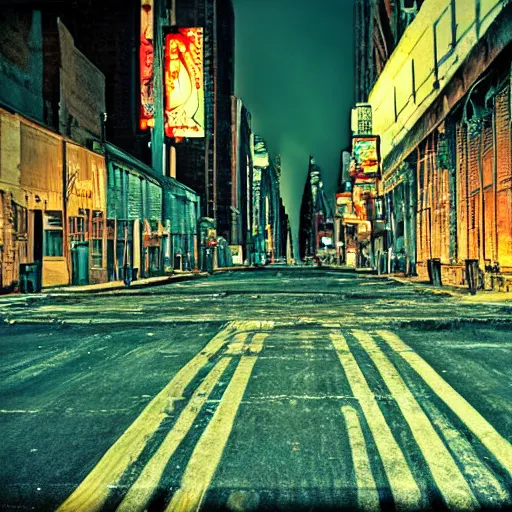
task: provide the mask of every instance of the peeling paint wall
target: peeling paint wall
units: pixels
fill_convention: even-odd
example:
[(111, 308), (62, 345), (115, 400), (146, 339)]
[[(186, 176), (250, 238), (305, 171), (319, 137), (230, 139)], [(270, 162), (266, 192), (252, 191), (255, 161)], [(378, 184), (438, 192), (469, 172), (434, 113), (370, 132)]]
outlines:
[(45, 255), (43, 240), (45, 236), (43, 225), (38, 227), (34, 220), (37, 215), (43, 220), (47, 212), (56, 212), (62, 216), (63, 200), (63, 158), (61, 137), (17, 115), (0, 110), (0, 191), (2, 195), (2, 214), (0, 264), (2, 268), (2, 286), (8, 286), (19, 279), (19, 263), (34, 263), (36, 256), (34, 248), (35, 240), (40, 240), (42, 246), (42, 285), (47, 286), (67, 284), (69, 277), (66, 261), (63, 255), (53, 257)]

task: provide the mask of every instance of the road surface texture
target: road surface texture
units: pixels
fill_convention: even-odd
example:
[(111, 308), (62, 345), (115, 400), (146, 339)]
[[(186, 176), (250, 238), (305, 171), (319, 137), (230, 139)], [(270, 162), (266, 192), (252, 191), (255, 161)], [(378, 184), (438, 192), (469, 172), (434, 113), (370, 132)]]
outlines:
[(111, 511), (274, 510), (460, 510), (505, 509), (512, 506), (512, 378), (512, 309), (507, 305), (470, 304), (384, 279), (320, 269), (269, 268), (251, 272), (229, 272), (198, 280), (150, 288), (103, 293), (4, 298), (0, 305), (1, 388), (0, 419), (0, 489), (3, 510)]

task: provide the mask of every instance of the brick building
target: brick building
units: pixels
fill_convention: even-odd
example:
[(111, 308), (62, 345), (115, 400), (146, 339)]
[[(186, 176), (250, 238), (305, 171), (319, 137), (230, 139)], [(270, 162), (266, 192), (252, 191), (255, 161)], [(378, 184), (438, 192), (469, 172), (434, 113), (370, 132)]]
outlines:
[[(400, 10), (403, 32), (390, 30), (394, 38), (364, 37), (361, 46), (371, 43), (373, 50), (365, 63), (356, 70), (358, 100), (367, 102), (372, 108), (373, 133), (380, 137), (383, 176), (377, 189), (386, 209), (386, 230), (380, 239), (374, 236), (374, 265), (383, 271), (403, 271), (432, 277), (432, 269), (440, 264), (442, 281), (457, 284), (467, 283), (469, 259), (478, 264), (479, 286), (491, 286), (490, 281), (503, 287), (507, 272), (512, 271), (512, 193), (510, 89), (511, 85), (512, 9), (510, 3), (497, 0), (427, 0)], [(393, 28), (393, 10), (386, 0), (374, 3), (361, 0), (357, 2), (356, 15), (359, 25), (363, 24), (360, 12), (373, 8), (370, 26), (378, 26), (381, 36), (389, 32), (379, 29), (385, 25)]]

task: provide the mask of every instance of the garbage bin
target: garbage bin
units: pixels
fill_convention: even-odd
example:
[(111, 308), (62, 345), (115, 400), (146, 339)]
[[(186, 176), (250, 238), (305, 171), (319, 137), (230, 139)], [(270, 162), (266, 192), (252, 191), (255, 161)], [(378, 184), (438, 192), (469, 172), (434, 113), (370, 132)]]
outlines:
[(130, 286), (133, 276), (132, 269), (131, 265), (125, 265), (119, 269), (120, 278), (121, 278), (126, 286)]
[(71, 243), (72, 285), (89, 285), (89, 242), (85, 241), (80, 242), (74, 241)]
[(136, 281), (138, 278), (138, 268), (132, 268), (132, 281)]
[(442, 286), (441, 268), (441, 261), (439, 258), (435, 258), (431, 260), (432, 281), (432, 285), (440, 287)]
[(42, 279), (41, 270), (41, 264), (38, 260), (37, 262), (20, 264), (19, 273), (19, 279), (20, 283), (19, 287), (20, 293), (37, 293), (41, 292), (41, 283)]
[(442, 286), (441, 271), (441, 261), (439, 258), (427, 259), (427, 268), (429, 280), (429, 284), (436, 286)]
[(469, 292), (470, 290), (471, 295), (475, 295), (478, 287), (479, 269), (479, 259), (465, 259), (465, 271), (466, 281), (469, 287)]

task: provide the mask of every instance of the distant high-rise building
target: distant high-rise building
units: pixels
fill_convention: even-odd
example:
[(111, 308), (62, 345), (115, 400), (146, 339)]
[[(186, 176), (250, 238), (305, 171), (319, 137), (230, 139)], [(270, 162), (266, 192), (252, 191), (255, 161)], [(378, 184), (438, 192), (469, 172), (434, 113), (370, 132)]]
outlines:
[(314, 157), (310, 155), (309, 162), (308, 175), (306, 181), (303, 194), (300, 213), (299, 240), (299, 255), (302, 260), (307, 258), (316, 256), (319, 249), (324, 248), (325, 243), (322, 242), (322, 238), (329, 238), (323, 235), (329, 232), (332, 239), (333, 223), (333, 213), (323, 189), (323, 185), (320, 168), (315, 162)]
[(187, 0), (175, 0), (175, 19), (177, 27), (204, 27), (204, 77), (205, 99), (205, 138), (185, 139), (176, 143), (176, 178), (196, 191), (204, 198), (204, 215), (214, 218), (217, 222), (217, 234), (231, 240), (232, 209), (232, 190), (231, 167), (232, 163), (231, 122), (231, 97), (234, 93), (234, 12), (231, 0), (198, 0), (194, 2)]
[[(231, 0), (131, 0), (106, 2), (102, 0), (77, 0), (67, 5), (57, 1), (45, 3), (45, 10), (63, 18), (74, 37), (75, 43), (105, 75), (107, 118), (106, 129), (107, 139), (155, 167), (156, 172), (172, 174), (180, 181), (200, 194), (202, 199), (203, 215), (216, 218), (218, 234), (229, 240), (231, 231), (231, 97), (234, 92), (234, 12)], [(178, 28), (203, 28), (204, 123), (205, 137), (164, 140), (163, 125), (164, 87), (162, 83), (165, 34)], [(154, 51), (154, 127), (142, 130), (139, 124), (141, 88), (140, 77), (141, 9), (146, 9), (154, 24), (152, 32)]]

